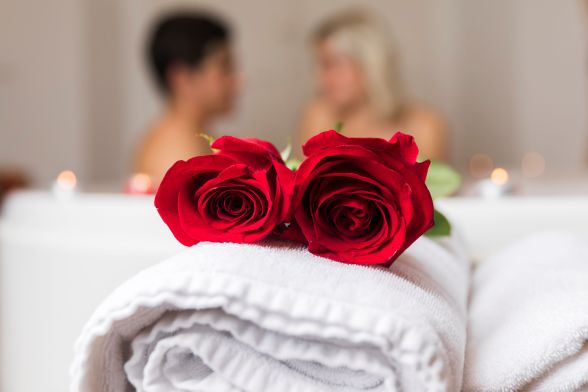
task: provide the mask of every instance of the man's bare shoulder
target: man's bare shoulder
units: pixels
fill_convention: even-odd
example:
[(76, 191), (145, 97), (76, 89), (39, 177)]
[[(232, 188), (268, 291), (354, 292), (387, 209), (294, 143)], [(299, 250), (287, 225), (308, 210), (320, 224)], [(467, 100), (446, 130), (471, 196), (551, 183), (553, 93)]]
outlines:
[(135, 158), (135, 171), (152, 175), (155, 179), (162, 178), (169, 167), (179, 160), (185, 160), (197, 155), (201, 155), (210, 153), (210, 149), (206, 141), (195, 134), (177, 131), (160, 125), (157, 125), (147, 130), (139, 144)]

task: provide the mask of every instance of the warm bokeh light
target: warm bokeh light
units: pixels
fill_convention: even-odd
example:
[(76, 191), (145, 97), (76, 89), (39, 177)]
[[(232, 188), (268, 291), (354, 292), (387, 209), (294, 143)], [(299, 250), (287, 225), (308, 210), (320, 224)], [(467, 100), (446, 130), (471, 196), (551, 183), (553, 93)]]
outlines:
[(497, 185), (504, 185), (507, 183), (509, 179), (509, 175), (507, 171), (503, 168), (497, 168), (492, 171), (490, 178), (493, 183)]
[(74, 172), (70, 170), (66, 170), (61, 172), (60, 172), (57, 178), (56, 182), (59, 187), (63, 189), (72, 189), (76, 188), (77, 180), (76, 176)]
[(475, 178), (486, 178), (491, 172), (493, 168), (493, 161), (488, 155), (479, 153), (473, 155), (470, 159), (469, 167), (471, 175)]
[(532, 178), (541, 176), (545, 171), (546, 164), (545, 159), (540, 153), (534, 152), (529, 152), (525, 154), (522, 160), (522, 172), (524, 176)]
[(132, 194), (149, 194), (153, 192), (153, 183), (151, 179), (147, 174), (141, 173), (135, 173), (130, 179), (127, 184), (126, 192)]

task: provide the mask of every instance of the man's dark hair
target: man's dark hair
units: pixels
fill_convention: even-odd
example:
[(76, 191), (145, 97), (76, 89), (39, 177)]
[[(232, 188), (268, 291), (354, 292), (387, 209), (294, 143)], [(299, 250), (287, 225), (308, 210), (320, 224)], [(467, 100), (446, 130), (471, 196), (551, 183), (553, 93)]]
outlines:
[(170, 66), (176, 64), (186, 65), (192, 67), (198, 67), (205, 57), (215, 48), (229, 42), (231, 33), (227, 25), (216, 17), (202, 13), (193, 13), (181, 12), (167, 15), (157, 22), (151, 36), (148, 46), (148, 59), (156, 81), (158, 85), (166, 94), (169, 90), (167, 73)]

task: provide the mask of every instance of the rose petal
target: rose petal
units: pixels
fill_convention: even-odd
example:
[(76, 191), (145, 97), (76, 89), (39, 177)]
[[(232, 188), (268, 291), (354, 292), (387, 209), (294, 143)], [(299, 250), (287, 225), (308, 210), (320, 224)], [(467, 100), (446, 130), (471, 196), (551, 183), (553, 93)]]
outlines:
[(279, 152), (274, 145), (266, 141), (253, 138), (238, 138), (231, 136), (222, 136), (214, 141), (211, 146), (212, 148), (217, 149), (226, 153), (238, 153), (241, 158), (241, 154), (246, 153), (248, 158), (257, 158), (256, 161), (263, 157), (269, 161), (274, 160), (283, 163), (281, 156)]

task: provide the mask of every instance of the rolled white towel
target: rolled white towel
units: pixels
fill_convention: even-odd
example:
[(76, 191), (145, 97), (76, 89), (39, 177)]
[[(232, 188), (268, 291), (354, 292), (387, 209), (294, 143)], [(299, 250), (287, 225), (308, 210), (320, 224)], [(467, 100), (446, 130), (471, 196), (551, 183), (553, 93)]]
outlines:
[(588, 389), (588, 243), (569, 234), (552, 232), (534, 236), (520, 242), (501, 253), (483, 262), (475, 272), (472, 280), (473, 294), (471, 299), (468, 344), (466, 363), (465, 391), (575, 391)]
[(311, 255), (304, 249), (285, 244), (253, 245), (201, 243), (166, 261), (142, 272), (124, 284), (100, 305), (85, 327), (78, 341), (73, 365), (71, 390), (88, 392), (161, 391), (339, 392), (354, 391), (455, 391), (461, 388), (465, 350), (466, 302), (469, 281), (467, 261), (450, 240), (441, 245), (423, 237), (388, 269), (347, 265)]

